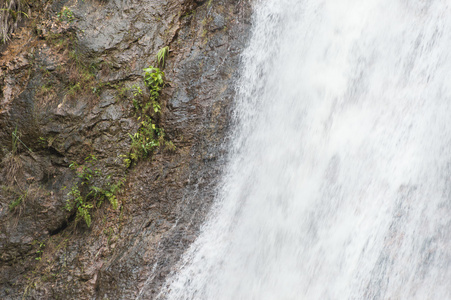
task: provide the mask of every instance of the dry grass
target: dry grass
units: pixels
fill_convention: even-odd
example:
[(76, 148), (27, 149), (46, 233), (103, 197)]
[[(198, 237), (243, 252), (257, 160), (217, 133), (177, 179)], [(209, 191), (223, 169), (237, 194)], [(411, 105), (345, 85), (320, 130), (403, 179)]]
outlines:
[(57, 102), (57, 98), (56, 87), (54, 86), (56, 83), (52, 81), (49, 80), (37, 90), (35, 97), (36, 101), (36, 104), (39, 104), (40, 106), (51, 105), (56, 103)]
[(22, 163), (19, 156), (11, 153), (8, 153), (3, 160), (1, 165), (2, 165), (4, 172), (4, 176), (8, 185), (10, 185), (14, 184), (17, 179), (21, 177), (22, 169), (23, 171), (22, 164)]
[(0, 41), (5, 44), (10, 38), (11, 35), (17, 27), (18, 23), (24, 18), (28, 18), (28, 7), (24, 0), (0, 0)]

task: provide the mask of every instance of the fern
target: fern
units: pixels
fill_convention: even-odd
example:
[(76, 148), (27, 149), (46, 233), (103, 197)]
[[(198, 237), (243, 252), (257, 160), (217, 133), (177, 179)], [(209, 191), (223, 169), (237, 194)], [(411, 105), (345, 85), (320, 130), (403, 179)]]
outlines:
[(157, 52), (156, 58), (157, 56), (157, 63), (159, 67), (163, 69), (165, 65), (165, 60), (169, 53), (169, 48), (170, 47), (166, 46), (162, 48)]

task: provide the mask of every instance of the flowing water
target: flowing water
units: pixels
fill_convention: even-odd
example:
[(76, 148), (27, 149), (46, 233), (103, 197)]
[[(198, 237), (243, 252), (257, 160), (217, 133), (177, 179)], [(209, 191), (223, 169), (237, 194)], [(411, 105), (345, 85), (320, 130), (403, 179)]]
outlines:
[(247, 300), (320, 299), (451, 299), (451, 6), (446, 0), (261, 0), (255, 4), (252, 36), (243, 56), (243, 71), (238, 83), (234, 127), (229, 160), (215, 206), (199, 237), (185, 255), (177, 273), (172, 276), (159, 297), (165, 299)]

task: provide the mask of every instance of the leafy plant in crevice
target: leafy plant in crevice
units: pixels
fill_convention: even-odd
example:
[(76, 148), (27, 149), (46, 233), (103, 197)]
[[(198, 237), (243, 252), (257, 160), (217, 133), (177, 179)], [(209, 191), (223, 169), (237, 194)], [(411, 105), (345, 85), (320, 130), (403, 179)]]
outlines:
[(129, 134), (131, 141), (131, 147), (128, 155), (125, 155), (124, 162), (127, 168), (141, 159), (151, 156), (154, 150), (161, 146), (165, 146), (171, 150), (175, 150), (174, 144), (170, 141), (165, 141), (165, 136), (164, 129), (158, 124), (161, 111), (160, 94), (165, 85), (165, 74), (162, 70), (165, 64), (165, 60), (169, 52), (169, 47), (166, 46), (158, 51), (156, 58), (159, 67), (150, 66), (147, 68), (143, 69), (143, 78), (145, 86), (149, 89), (149, 98), (144, 97), (142, 89), (137, 85), (132, 86), (132, 92), (133, 94), (132, 103), (140, 121), (140, 126), (135, 134)]
[(32, 245), (37, 245), (36, 255), (35, 260), (36, 260), (40, 261), (44, 252), (45, 246), (46, 246), (44, 242), (39, 242), (36, 240), (35, 239), (32, 243)]
[(88, 197), (82, 196), (81, 192), (78, 185), (74, 184), (71, 188), (70, 192), (67, 194), (70, 198), (67, 201), (65, 208), (69, 211), (76, 209), (76, 220), (75, 218), (76, 223), (81, 219), (83, 219), (89, 228), (91, 224), (91, 215), (90, 211), (94, 206), (90, 203), (87, 202)]
[(146, 101), (144, 106), (141, 105), (142, 113), (148, 113), (151, 105), (155, 114), (159, 114), (161, 110), (161, 107), (159, 103), (160, 93), (165, 84), (164, 80), (165, 76), (164, 72), (159, 68), (150, 67), (143, 70), (144, 71), (143, 78), (146, 85), (150, 91), (150, 101)]
[(141, 87), (140, 87), (137, 85), (133, 85), (131, 88), (132, 93), (133, 97), (132, 99), (132, 103), (136, 111), (138, 111), (141, 109), (143, 92), (142, 91)]
[(159, 67), (163, 69), (165, 66), (165, 60), (169, 53), (169, 48), (170, 47), (166, 46), (162, 48), (157, 52), (157, 63)]
[(90, 155), (85, 158), (85, 162), (82, 166), (73, 161), (69, 167), (76, 172), (79, 181), (74, 183), (67, 194), (69, 198), (67, 199), (65, 209), (69, 211), (75, 211), (75, 220), (76, 224), (80, 220), (84, 220), (87, 226), (90, 227), (92, 222), (91, 211), (92, 209), (99, 208), (105, 200), (108, 200), (115, 211), (118, 207), (118, 202), (117, 195), (123, 186), (125, 181), (124, 179), (120, 180), (115, 183), (111, 183), (111, 176), (107, 176), (105, 182), (102, 187), (96, 186), (94, 182), (99, 180), (104, 176), (100, 170), (95, 166), (97, 159), (94, 155)]

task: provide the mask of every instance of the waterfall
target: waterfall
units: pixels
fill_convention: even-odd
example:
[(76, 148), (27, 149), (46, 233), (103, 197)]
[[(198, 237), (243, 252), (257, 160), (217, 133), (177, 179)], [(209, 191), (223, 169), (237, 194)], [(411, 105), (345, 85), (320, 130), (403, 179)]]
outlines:
[(238, 88), (229, 157), (216, 201), (199, 237), (185, 254), (177, 272), (170, 277), (159, 295), (160, 299), (250, 300), (319, 299), (451, 299), (451, 8), (447, 0), (415, 1), (397, 0), (262, 0), (255, 3), (252, 36), (242, 58), (242, 72), (237, 81)]

